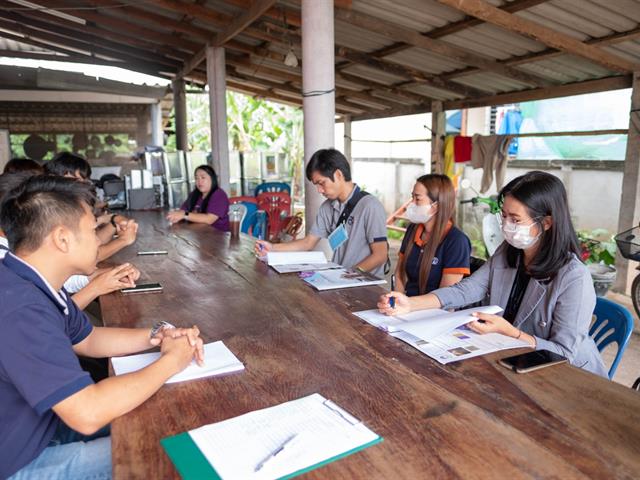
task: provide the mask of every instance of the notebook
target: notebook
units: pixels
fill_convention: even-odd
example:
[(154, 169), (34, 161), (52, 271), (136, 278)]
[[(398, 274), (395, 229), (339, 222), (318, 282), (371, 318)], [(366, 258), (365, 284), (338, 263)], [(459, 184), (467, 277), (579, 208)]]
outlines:
[(308, 275), (302, 275), (303, 280), (314, 288), (320, 291), (335, 289), (357, 287), (384, 284), (387, 281), (371, 274), (344, 268), (313, 272)]
[(364, 424), (337, 405), (316, 393), (305, 397), (208, 425), (175, 436), (162, 439), (161, 444), (184, 479), (224, 479), (263, 480), (281, 478), (291, 478), (327, 464), (380, 442), (382, 438), (368, 428)]
[[(244, 370), (244, 366), (232, 352), (226, 347), (222, 341), (210, 343), (204, 345), (205, 364), (201, 367), (196, 364), (195, 361), (184, 370), (168, 379), (166, 383), (173, 383), (196, 379)], [(158, 359), (162, 355), (158, 352), (153, 352), (122, 357), (113, 357), (111, 360), (115, 374), (120, 375), (133, 372), (141, 369), (149, 365)]]

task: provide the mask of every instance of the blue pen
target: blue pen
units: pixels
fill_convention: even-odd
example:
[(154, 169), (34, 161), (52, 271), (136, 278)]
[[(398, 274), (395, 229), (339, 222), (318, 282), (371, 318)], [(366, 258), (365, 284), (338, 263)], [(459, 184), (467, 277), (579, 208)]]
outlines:
[[(391, 291), (395, 291), (395, 275), (391, 275)], [(390, 297), (389, 300), (389, 304), (391, 308), (395, 308), (395, 297)]]

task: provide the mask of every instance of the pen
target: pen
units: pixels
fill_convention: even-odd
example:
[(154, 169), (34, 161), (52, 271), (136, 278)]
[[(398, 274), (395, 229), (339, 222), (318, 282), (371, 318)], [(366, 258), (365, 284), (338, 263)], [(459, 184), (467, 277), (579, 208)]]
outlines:
[[(395, 291), (395, 276), (393, 273), (391, 276), (391, 291)], [(391, 308), (395, 308), (395, 297), (390, 297), (389, 300), (389, 304)]]
[(258, 464), (255, 469), (255, 472), (259, 472), (263, 467), (278, 455), (298, 436), (298, 434), (294, 434), (285, 441), (273, 452), (267, 457)]

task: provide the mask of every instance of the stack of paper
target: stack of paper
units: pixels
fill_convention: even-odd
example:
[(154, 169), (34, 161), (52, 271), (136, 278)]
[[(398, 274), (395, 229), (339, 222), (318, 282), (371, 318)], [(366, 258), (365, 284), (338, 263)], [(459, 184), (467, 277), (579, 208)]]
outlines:
[[(226, 347), (222, 341), (218, 341), (204, 345), (204, 349), (205, 363), (203, 367), (197, 365), (195, 361), (184, 370), (170, 378), (166, 383), (172, 383), (218, 375), (244, 370), (244, 366), (230, 350)], [(120, 375), (137, 371), (151, 364), (162, 355), (158, 352), (142, 354), (121, 357), (114, 357), (111, 359), (115, 374)]]
[(450, 313), (443, 310), (423, 310), (397, 316), (387, 316), (376, 310), (354, 312), (354, 315), (404, 341), (428, 356), (444, 364), (506, 349), (528, 347), (529, 343), (496, 333), (486, 334), (478, 334), (464, 327), (468, 323), (477, 319), (470, 314), (476, 312), (490, 314), (498, 314), (503, 310), (497, 306), (486, 306), (473, 308)]
[(302, 279), (319, 291), (335, 289), (357, 287), (383, 284), (387, 281), (377, 277), (369, 273), (363, 273), (358, 271), (342, 268), (337, 269), (313, 272), (310, 276)]
[(340, 265), (332, 262), (328, 262), (323, 252), (317, 251), (297, 251), (295, 252), (269, 252), (266, 256), (266, 262), (279, 273), (291, 273), (305, 271), (328, 270), (326, 269), (340, 268)]
[(209, 425), (176, 436), (163, 439), (161, 443), (184, 479), (210, 478), (233, 479), (271, 479), (296, 476), (382, 441), (380, 437), (340, 407), (317, 393), (306, 397)]

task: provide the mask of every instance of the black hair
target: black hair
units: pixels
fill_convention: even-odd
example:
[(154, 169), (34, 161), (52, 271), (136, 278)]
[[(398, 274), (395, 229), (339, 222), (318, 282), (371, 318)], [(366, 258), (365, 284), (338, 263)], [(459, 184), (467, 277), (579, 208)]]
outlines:
[[(212, 186), (210, 192), (203, 199), (199, 211), (201, 212), (207, 212), (208, 203), (211, 196), (218, 188), (218, 179), (215, 170), (209, 165), (204, 164), (199, 166), (195, 169), (194, 174), (199, 170), (201, 170), (208, 174), (211, 179)], [(201, 195), (201, 193), (196, 187), (190, 194), (188, 198), (188, 212), (192, 212), (196, 206), (197, 202)]]
[(321, 175), (335, 181), (334, 175), (336, 170), (340, 170), (344, 177), (345, 181), (351, 181), (351, 171), (349, 163), (343, 154), (339, 151), (330, 147), (329, 149), (321, 149), (315, 152), (311, 157), (306, 168), (306, 178), (310, 181), (314, 172), (317, 172)]
[(91, 178), (91, 167), (88, 161), (82, 157), (76, 154), (68, 152), (61, 152), (53, 159), (45, 163), (45, 172), (51, 175), (64, 176), (68, 174), (73, 175), (78, 172), (85, 181)]
[(44, 173), (44, 169), (39, 163), (34, 160), (25, 158), (15, 158), (7, 162), (2, 173), (29, 172), (32, 174), (40, 174)]
[(25, 181), (29, 178), (33, 176), (33, 173), (26, 171), (18, 171), (14, 172), (8, 173), (3, 173), (0, 177), (0, 203), (9, 192), (16, 188)]
[[(537, 279), (552, 279), (562, 267), (571, 261), (573, 254), (580, 258), (580, 251), (577, 236), (570, 215), (566, 191), (562, 182), (556, 177), (548, 173), (540, 171), (531, 171), (510, 181), (500, 192), (498, 200), (502, 204), (506, 196), (511, 196), (526, 206), (529, 215), (538, 226), (542, 232), (538, 241), (539, 245), (535, 256), (527, 267), (529, 275)], [(507, 261), (510, 267), (515, 268), (522, 251), (508, 244), (507, 251)], [(551, 217), (552, 221), (551, 226), (548, 230), (544, 230), (543, 221), (545, 217)]]
[(77, 231), (80, 219), (85, 213), (84, 206), (92, 208), (96, 200), (89, 184), (72, 179), (54, 176), (32, 176), (10, 191), (3, 199), (0, 209), (0, 226), (8, 239), (9, 247), (13, 252), (22, 249), (32, 252), (38, 249), (47, 235), (57, 226), (61, 224)]

